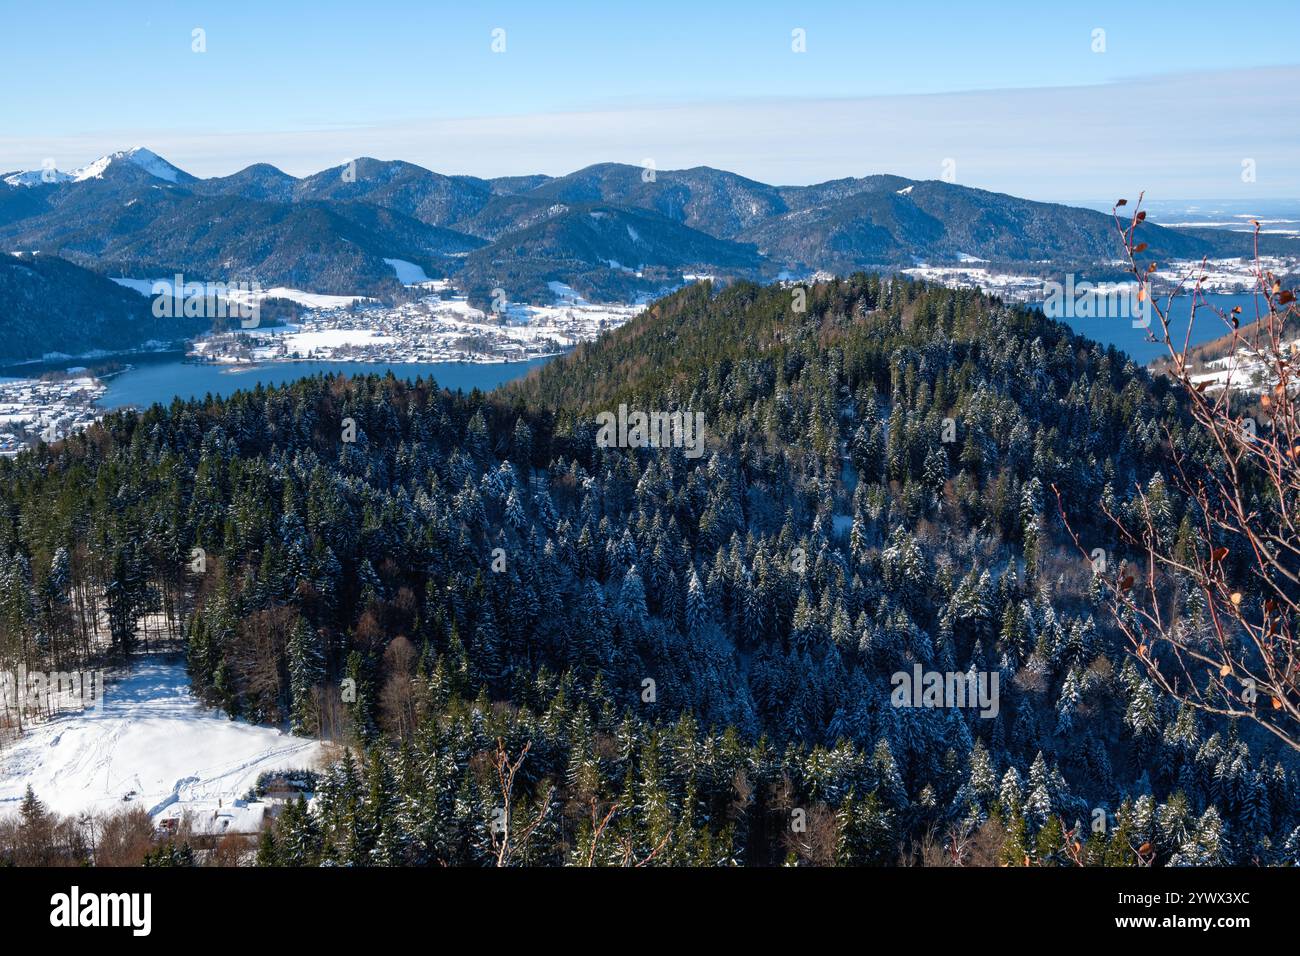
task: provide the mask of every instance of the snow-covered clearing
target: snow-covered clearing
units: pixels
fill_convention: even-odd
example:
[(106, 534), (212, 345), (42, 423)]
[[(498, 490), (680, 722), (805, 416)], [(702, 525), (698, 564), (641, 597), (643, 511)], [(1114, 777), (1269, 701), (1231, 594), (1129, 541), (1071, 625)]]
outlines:
[(0, 813), (15, 812), (29, 783), (48, 808), (63, 814), (113, 810), (130, 803), (144, 807), (157, 820), (174, 817), (188, 809), (200, 816), (210, 815), (217, 800), (225, 807), (246, 793), (265, 770), (318, 767), (326, 749), (322, 744), (269, 728), (229, 719), (223, 711), (206, 707), (192, 695), (183, 660), (176, 654), (139, 655), (128, 671), (109, 676), (103, 708), (63, 714), (33, 728), (0, 754)]
[(423, 284), (431, 281), (422, 267), (409, 261), (392, 258), (385, 258), (384, 262), (394, 269), (398, 281), (405, 285)]
[(346, 345), (357, 346), (383, 345), (395, 342), (396, 337), (379, 334), (372, 329), (324, 329), (309, 331), (294, 332), (284, 336), (283, 340), (288, 351), (305, 355), (309, 355), (322, 348), (338, 348)]
[[(287, 300), (311, 309), (347, 308), (355, 303), (372, 301), (370, 297), (358, 295), (335, 295), (316, 293), (285, 287), (276, 287), (264, 290), (240, 288), (236, 285), (232, 285), (221, 294), (230, 301), (236, 303), (251, 303), (274, 299)], [(176, 282), (174, 276), (155, 279), (139, 279), (127, 277), (110, 277), (115, 283), (149, 297), (157, 295), (176, 296)], [(195, 279), (182, 277), (188, 287), (191, 282), (206, 288), (207, 284)]]

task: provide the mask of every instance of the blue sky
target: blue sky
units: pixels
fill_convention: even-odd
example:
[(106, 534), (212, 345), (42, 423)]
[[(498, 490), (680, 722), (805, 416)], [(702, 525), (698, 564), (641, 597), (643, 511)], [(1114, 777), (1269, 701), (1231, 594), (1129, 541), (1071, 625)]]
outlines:
[[(1248, 4), (1148, 3), (927, 3), (637, 3), (227, 2), (0, 3), (0, 84), (11, 92), (0, 105), (0, 169), (38, 167), (47, 156), (68, 169), (113, 149), (145, 144), (197, 175), (219, 175), (263, 159), (300, 175), (361, 155), (407, 159), (442, 171), (495, 175), (530, 172), (562, 173), (597, 161), (654, 162), (659, 167), (718, 165), (762, 180), (797, 183), (879, 171), (933, 179), (951, 159), (959, 182), (1044, 199), (1092, 199), (1143, 188), (1169, 199), (1300, 196), (1300, 53), (1300, 3), (1262, 0)], [(193, 29), (205, 30), (207, 52), (192, 52)], [(791, 50), (794, 29), (806, 30), (806, 53)], [(505, 30), (505, 53), (491, 51), (495, 28)], [(1255, 160), (1255, 182), (1242, 182), (1241, 163)], [(1097, 29), (1104, 30), (1104, 52), (1094, 52)]]

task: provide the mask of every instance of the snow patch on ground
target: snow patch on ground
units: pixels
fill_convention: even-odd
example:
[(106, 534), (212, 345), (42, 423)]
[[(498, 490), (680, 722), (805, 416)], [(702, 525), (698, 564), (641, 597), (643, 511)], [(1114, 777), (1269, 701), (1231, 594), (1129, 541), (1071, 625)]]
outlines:
[(557, 281), (549, 281), (546, 285), (555, 296), (557, 305), (589, 305), (590, 303), (581, 296), (568, 284)]
[[(275, 299), (287, 300), (309, 308), (318, 309), (345, 308), (355, 303), (374, 301), (366, 296), (351, 296), (316, 293), (285, 287), (276, 287), (255, 292), (235, 286), (229, 289), (227, 297), (231, 301), (237, 303)], [(175, 276), (155, 279), (139, 279), (124, 277), (110, 277), (113, 282), (147, 296), (159, 294), (166, 296), (174, 295)], [(195, 277), (183, 276), (185, 284), (206, 282)]]
[(142, 806), (158, 819), (174, 817), (188, 809), (207, 810), (217, 801), (227, 806), (246, 793), (263, 771), (319, 766), (326, 750), (321, 743), (230, 718), (224, 712), (206, 707), (192, 695), (184, 662), (176, 655), (151, 654), (138, 657), (129, 670), (110, 677), (101, 709), (65, 714), (33, 728), (0, 755), (0, 813), (15, 812), (29, 783), (47, 807), (62, 814), (111, 811), (130, 802)]
[(382, 261), (393, 268), (397, 278), (403, 285), (410, 285), (428, 282), (432, 281), (419, 265), (404, 260), (392, 258), (386, 258)]
[(288, 352), (309, 355), (322, 348), (338, 348), (346, 345), (353, 346), (382, 345), (397, 342), (396, 337), (381, 335), (371, 329), (324, 329), (320, 330), (296, 332), (283, 337)]
[[(154, 280), (138, 279), (123, 277), (110, 277), (112, 281), (126, 288), (134, 290), (143, 295), (148, 296), (153, 294)], [(168, 280), (158, 280), (156, 281), (163, 282)], [(170, 282), (167, 287), (170, 288)]]

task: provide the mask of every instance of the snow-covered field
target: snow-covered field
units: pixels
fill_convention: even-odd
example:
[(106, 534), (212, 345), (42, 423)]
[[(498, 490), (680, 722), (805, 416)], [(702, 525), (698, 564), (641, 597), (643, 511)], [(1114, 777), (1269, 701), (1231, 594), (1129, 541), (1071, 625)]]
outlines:
[(427, 283), (431, 281), (422, 267), (409, 261), (392, 258), (385, 258), (384, 262), (394, 269), (398, 281), (406, 285)]
[[(1045, 280), (1040, 276), (998, 273), (979, 263), (984, 261), (968, 254), (959, 254), (962, 265), (929, 265), (918, 263), (916, 267), (902, 270), (905, 275), (953, 288), (967, 287), (978, 288), (1012, 302), (1038, 301), (1046, 297)], [(1151, 275), (1155, 293), (1160, 293), (1181, 285), (1186, 290), (1190, 290), (1199, 278), (1202, 292), (1239, 295), (1257, 288), (1256, 264), (1246, 258), (1199, 260), (1175, 260), (1161, 264)], [(1286, 276), (1300, 268), (1300, 256), (1261, 256), (1258, 266), (1262, 271)], [(1126, 269), (1127, 263), (1118, 260), (1110, 265)], [(1107, 283), (1098, 282), (1096, 287), (1103, 290)]]
[[(1180, 286), (1190, 291), (1198, 282), (1202, 291), (1208, 293), (1235, 294), (1249, 293), (1257, 289), (1256, 263), (1251, 259), (1231, 258), (1232, 259), (1176, 260), (1161, 264), (1151, 277), (1158, 282), (1168, 286)], [(1257, 266), (1260, 272), (1283, 276), (1300, 269), (1300, 256), (1261, 256)]]
[(354, 346), (361, 347), (391, 344), (396, 341), (396, 337), (377, 334), (373, 329), (325, 329), (287, 333), (281, 337), (286, 350), (306, 355), (314, 354), (320, 350)]
[[(223, 293), (230, 301), (238, 304), (260, 302), (270, 299), (278, 299), (290, 301), (308, 308), (318, 309), (346, 308), (355, 303), (371, 301), (369, 297), (359, 295), (351, 296), (316, 293), (285, 287), (276, 287), (269, 289), (252, 291), (233, 286)], [(110, 277), (115, 283), (149, 297), (157, 295), (175, 296), (177, 284), (175, 276), (155, 279), (139, 279), (127, 277)], [(187, 285), (193, 280), (185, 280)]]
[(916, 267), (902, 270), (904, 274), (918, 279), (952, 288), (977, 288), (989, 293), (998, 295), (1008, 301), (1019, 302), (1033, 301), (1045, 297), (1044, 278), (1033, 276), (1004, 274), (993, 271), (986, 267), (972, 264), (984, 261), (962, 253), (961, 260), (966, 265), (954, 266), (932, 266), (921, 264)]
[(62, 715), (34, 728), (0, 754), (0, 814), (15, 811), (29, 783), (49, 808), (63, 814), (112, 810), (132, 802), (147, 809), (156, 820), (174, 817), (188, 809), (210, 815), (216, 800), (227, 806), (247, 792), (263, 771), (294, 768), (316, 769), (325, 751), (320, 743), (229, 718), (222, 711), (205, 707), (191, 693), (184, 663), (177, 655), (141, 655), (127, 672), (109, 677), (103, 708)]
[[(1194, 385), (1207, 383), (1207, 390), (1214, 391), (1225, 388), (1258, 394), (1274, 387), (1277, 381), (1275, 359), (1269, 352), (1258, 352), (1244, 347), (1231, 354), (1204, 364), (1209, 371), (1191, 374), (1189, 378)], [(1300, 341), (1282, 343), (1284, 351), (1294, 354), (1300, 350)]]
[[(308, 310), (292, 325), (234, 329), (198, 339), (192, 353), (208, 361), (229, 364), (294, 360), (392, 362), (484, 361), (493, 362), (550, 356), (625, 323), (642, 310), (643, 304), (591, 303), (562, 283), (550, 282), (555, 304), (502, 303), (501, 315), (489, 314), (470, 304), (466, 296), (453, 294), (446, 279), (430, 279), (420, 266), (401, 259), (384, 259), (407, 288), (423, 293), (417, 301), (386, 306), (369, 297), (329, 295), (279, 287), (266, 290), (222, 286), (215, 291), (232, 303), (245, 304), (272, 299), (289, 299)], [(174, 295), (178, 277), (151, 279), (114, 277), (112, 281), (145, 295)]]

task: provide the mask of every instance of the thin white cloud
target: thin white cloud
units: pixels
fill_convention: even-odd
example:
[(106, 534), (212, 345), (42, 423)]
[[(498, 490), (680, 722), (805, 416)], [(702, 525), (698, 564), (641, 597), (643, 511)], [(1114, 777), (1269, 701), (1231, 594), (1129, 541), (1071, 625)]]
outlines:
[[(441, 172), (491, 176), (540, 172), (559, 175), (598, 161), (653, 162), (661, 170), (699, 165), (721, 167), (768, 183), (800, 184), (885, 171), (915, 178), (938, 178), (945, 158), (953, 160), (959, 183), (1040, 199), (1108, 198), (1141, 190), (1165, 198), (1274, 198), (1300, 195), (1300, 133), (1291, 121), (1300, 103), (1300, 66), (1142, 77), (1096, 86), (814, 100), (740, 100), (517, 116), (499, 116), (282, 130), (277, 132), (124, 130), (35, 143), (0, 136), (0, 168), (27, 168), (53, 156), (61, 168), (76, 166), (104, 152), (142, 142), (198, 176), (223, 175), (255, 162), (269, 162), (300, 176), (361, 155), (407, 160)], [(1242, 182), (1242, 161), (1255, 160), (1256, 182)]]

